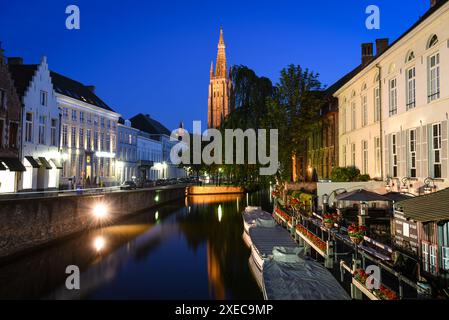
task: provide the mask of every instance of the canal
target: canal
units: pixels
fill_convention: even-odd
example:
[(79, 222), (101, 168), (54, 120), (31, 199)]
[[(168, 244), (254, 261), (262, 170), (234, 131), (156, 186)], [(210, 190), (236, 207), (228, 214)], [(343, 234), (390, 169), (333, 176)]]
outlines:
[[(242, 239), (243, 228), (241, 212), (247, 205), (260, 206), (271, 212), (272, 206), (268, 190), (245, 195), (203, 196), (190, 197), (131, 217), (116, 224), (103, 227), (67, 239), (0, 266), (0, 299), (178, 299), (182, 300), (205, 299), (263, 299), (262, 295), (248, 268), (248, 261), (250, 254)], [(68, 291), (64, 285), (68, 276), (65, 272), (68, 265), (78, 266), (81, 272), (80, 281), (80, 290)]]

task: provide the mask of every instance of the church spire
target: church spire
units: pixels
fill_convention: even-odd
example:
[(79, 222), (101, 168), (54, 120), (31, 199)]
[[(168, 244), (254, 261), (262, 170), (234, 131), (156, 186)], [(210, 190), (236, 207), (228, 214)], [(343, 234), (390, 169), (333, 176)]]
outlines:
[(216, 71), (215, 76), (218, 78), (226, 78), (227, 69), (226, 52), (226, 46), (224, 40), (223, 29), (221, 26), (220, 31), (220, 36), (218, 46), (217, 60), (216, 67)]
[(214, 65), (213, 61), (211, 61), (210, 72), (210, 78), (211, 80), (214, 76), (214, 71), (213, 67), (214, 69)]

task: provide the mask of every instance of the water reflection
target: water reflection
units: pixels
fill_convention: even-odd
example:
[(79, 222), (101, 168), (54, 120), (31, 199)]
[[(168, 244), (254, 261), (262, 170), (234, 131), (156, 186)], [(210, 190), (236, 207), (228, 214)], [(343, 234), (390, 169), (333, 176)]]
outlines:
[[(8, 264), (0, 267), (0, 298), (106, 299), (262, 299), (261, 294), (248, 269), (248, 258), (250, 253), (242, 241), (242, 224), (239, 206), (260, 205), (271, 211), (268, 193), (258, 193), (249, 195), (205, 196), (188, 197), (184, 200), (133, 217), (116, 225), (84, 233)], [(77, 265), (81, 271), (81, 290), (75, 292), (66, 290), (64, 285), (66, 277), (65, 270), (68, 265)]]

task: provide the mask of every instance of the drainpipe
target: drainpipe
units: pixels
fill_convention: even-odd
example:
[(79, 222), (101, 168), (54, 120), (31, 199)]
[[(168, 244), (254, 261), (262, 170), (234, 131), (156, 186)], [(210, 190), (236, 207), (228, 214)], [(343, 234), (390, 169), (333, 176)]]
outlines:
[(383, 158), (384, 154), (383, 141), (383, 131), (382, 110), (382, 68), (380, 64), (376, 64), (376, 68), (378, 69), (379, 75), (378, 85), (379, 87), (379, 102), (380, 106), (379, 115), (379, 120), (380, 140), (379, 138), (380, 144), (380, 154), (381, 160), (380, 158), (381, 163), (380, 164), (381, 180), (384, 181), (384, 163)]

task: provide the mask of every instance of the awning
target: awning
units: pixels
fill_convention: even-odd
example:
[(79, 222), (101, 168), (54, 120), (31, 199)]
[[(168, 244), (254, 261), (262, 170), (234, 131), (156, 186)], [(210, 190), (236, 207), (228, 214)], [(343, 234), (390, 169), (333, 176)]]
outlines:
[(37, 169), (41, 167), (40, 163), (38, 163), (38, 161), (32, 157), (30, 156), (25, 156), (25, 159), (30, 163), (33, 168), (37, 168)]
[(39, 159), (43, 166), (48, 170), (54, 169), (53, 168), (51, 165), (47, 160), (47, 159), (43, 157), (39, 157)]
[(417, 197), (399, 202), (396, 204), (396, 208), (401, 210), (406, 218), (423, 223), (432, 222), (438, 222), (449, 221), (449, 188), (441, 191), (427, 195)]
[(63, 168), (61, 161), (57, 159), (51, 158), (53, 159), (49, 159), (53, 162), (57, 169), (58, 169), (62, 170)]
[(26, 169), (23, 164), (22, 164), (18, 158), (0, 158), (0, 161), (4, 163), (10, 171), (15, 172), (25, 172), (26, 170)]
[(339, 201), (350, 201), (367, 202), (386, 201), (390, 201), (390, 199), (386, 197), (376, 193), (361, 189), (356, 191), (348, 192), (344, 193), (337, 196), (336, 199)]

